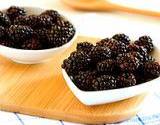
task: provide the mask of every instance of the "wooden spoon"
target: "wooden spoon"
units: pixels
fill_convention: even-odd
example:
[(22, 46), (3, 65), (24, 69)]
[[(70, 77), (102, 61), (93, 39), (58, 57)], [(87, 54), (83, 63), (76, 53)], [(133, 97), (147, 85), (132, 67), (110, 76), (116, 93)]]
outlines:
[(126, 12), (139, 14), (151, 16), (160, 17), (160, 12), (158, 12), (150, 10), (138, 9), (125, 6), (118, 4), (112, 3), (108, 0), (62, 0), (63, 2), (64, 3), (69, 6), (75, 9), (90, 11), (122, 11)]

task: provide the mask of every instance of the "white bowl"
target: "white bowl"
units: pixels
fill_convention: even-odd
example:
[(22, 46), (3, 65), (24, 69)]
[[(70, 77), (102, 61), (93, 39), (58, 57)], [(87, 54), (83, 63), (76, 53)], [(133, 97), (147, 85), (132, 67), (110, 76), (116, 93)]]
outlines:
[[(62, 73), (65, 80), (68, 86), (71, 90), (72, 92), (83, 104), (88, 105), (97, 105), (101, 104), (110, 103), (126, 99), (151, 91), (155, 90), (155, 88), (159, 88), (160, 87), (159, 83), (160, 81), (160, 77), (157, 78), (151, 81), (137, 85), (130, 87), (123, 88), (110, 90), (96, 91), (83, 91), (78, 88), (77, 88), (68, 75), (64, 69), (62, 69)], [(156, 59), (160, 60), (160, 49), (156, 49), (154, 53), (154, 55), (156, 58)]]
[[(8, 47), (1, 45), (0, 46), (0, 54), (16, 62), (26, 64), (34, 64), (43, 62), (49, 59), (50, 58), (51, 58), (55, 55), (59, 53), (61, 53), (71, 46), (77, 35), (76, 31), (75, 34), (71, 40), (67, 43), (59, 47), (49, 49), (39, 50), (27, 50), (19, 49)], [(28, 14), (39, 14), (44, 11), (46, 10), (44, 9), (43, 9), (35, 7), (22, 7), (25, 8)], [(73, 23), (70, 19), (69, 21), (73, 24)], [(4, 9), (3, 9), (4, 11), (6, 10)], [(63, 16), (65, 15), (63, 14), (62, 14)], [(68, 19), (67, 17), (66, 19)]]

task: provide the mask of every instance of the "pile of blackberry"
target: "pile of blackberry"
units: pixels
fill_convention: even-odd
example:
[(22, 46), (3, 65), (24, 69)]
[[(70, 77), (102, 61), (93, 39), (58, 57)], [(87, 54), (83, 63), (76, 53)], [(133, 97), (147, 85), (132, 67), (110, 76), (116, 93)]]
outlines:
[(4, 12), (0, 11), (0, 45), (4, 45), (5, 46), (19, 49), (36, 50), (43, 49), (47, 49), (61, 46), (65, 44), (71, 40), (75, 33), (75, 29), (72, 24), (56, 11), (54, 10), (47, 10), (38, 15), (28, 15), (26, 10), (23, 8), (15, 6), (11, 6), (6, 10)]
[(97, 41), (96, 45), (86, 41), (85, 42), (81, 42), (77, 44), (77, 50), (71, 53), (69, 57), (63, 61), (62, 67), (67, 73), (78, 88), (84, 91), (94, 91), (114, 89), (128, 87), (143, 83), (154, 79), (160, 76), (160, 64), (150, 55), (155, 49), (153, 45), (152, 40), (149, 36), (142, 36), (137, 40), (135, 42), (131, 42), (130, 37), (122, 33), (119, 34), (115, 34), (112, 38), (107, 38)]

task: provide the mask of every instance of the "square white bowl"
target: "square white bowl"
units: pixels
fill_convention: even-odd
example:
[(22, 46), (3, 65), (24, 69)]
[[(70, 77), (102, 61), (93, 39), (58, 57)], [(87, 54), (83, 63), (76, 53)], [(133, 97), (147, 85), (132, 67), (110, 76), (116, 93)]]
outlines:
[[(62, 73), (64, 78), (66, 82), (66, 83), (72, 92), (83, 104), (88, 105), (96, 105), (110, 103), (126, 99), (136, 96), (141, 94), (150, 92), (151, 91), (155, 90), (155, 87), (160, 87), (160, 77), (157, 78), (153, 80), (137, 85), (129, 87), (122, 88), (109, 90), (95, 91), (83, 91), (78, 88), (73, 82), (68, 75), (64, 69), (62, 69)], [(153, 55), (154, 55), (159, 62), (160, 59), (160, 49), (156, 48)]]

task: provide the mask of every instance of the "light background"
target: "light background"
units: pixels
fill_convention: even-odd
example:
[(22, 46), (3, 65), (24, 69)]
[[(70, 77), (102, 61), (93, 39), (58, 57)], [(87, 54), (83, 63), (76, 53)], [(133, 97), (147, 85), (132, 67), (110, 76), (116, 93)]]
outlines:
[[(139, 15), (125, 13), (123, 12), (101, 12), (97, 13), (93, 12), (77, 12), (65, 6), (58, 0), (4, 0), (0, 0), (0, 8), (10, 7), (10, 5), (33, 6), (40, 7), (48, 9), (55, 9), (60, 11), (65, 12), (65, 15), (72, 19), (75, 24), (80, 35), (93, 36), (101, 37), (102, 38), (110, 36), (118, 32), (123, 32), (127, 34), (132, 36), (132, 39), (136, 39), (138, 36), (142, 35), (147, 34), (151, 35), (154, 40), (155, 44), (160, 48), (160, 18), (157, 18)], [(160, 125), (160, 107), (159, 109), (160, 101), (160, 93), (157, 88), (156, 93), (150, 95), (146, 100), (140, 113), (137, 114), (134, 118), (129, 121), (119, 124), (124, 125)], [(70, 123), (61, 121), (44, 119), (42, 118), (28, 116), (22, 115), (15, 113), (0, 112), (0, 125), (64, 125), (73, 125), (76, 123)], [(159, 6), (160, 1), (158, 0), (121, 0), (114, 0), (111, 2), (119, 2), (125, 5), (134, 6), (135, 8), (139, 7), (144, 8), (155, 10), (160, 12)]]

